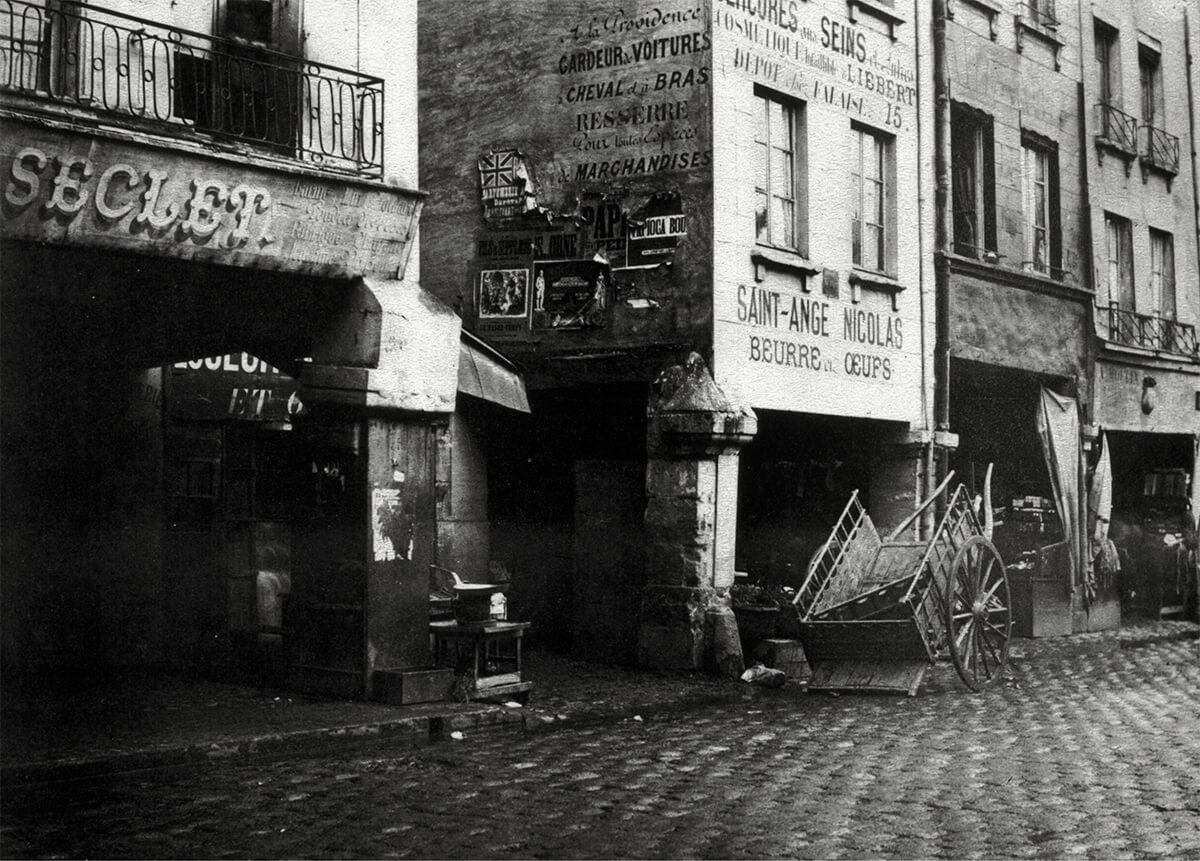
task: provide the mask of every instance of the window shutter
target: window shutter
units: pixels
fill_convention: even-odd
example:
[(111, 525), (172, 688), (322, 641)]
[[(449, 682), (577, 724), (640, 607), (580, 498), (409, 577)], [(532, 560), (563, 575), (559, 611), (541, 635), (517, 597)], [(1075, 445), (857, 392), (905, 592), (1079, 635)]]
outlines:
[(998, 249), (997, 236), (995, 180), (995, 162), (993, 128), (993, 120), (991, 116), (981, 114), (979, 118), (980, 122), (982, 145), (984, 226), (983, 224), (984, 248), (993, 252)]
[(1050, 257), (1051, 277), (1062, 280), (1063, 276), (1062, 229), (1060, 198), (1058, 151), (1054, 149), (1047, 153), (1048, 170), (1049, 228)]

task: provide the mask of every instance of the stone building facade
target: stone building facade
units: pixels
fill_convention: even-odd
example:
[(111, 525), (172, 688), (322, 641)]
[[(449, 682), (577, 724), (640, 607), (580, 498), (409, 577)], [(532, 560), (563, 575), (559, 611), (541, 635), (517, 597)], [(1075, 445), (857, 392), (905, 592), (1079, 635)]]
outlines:
[[(428, 575), (453, 498), (443, 441), (456, 424), (461, 357), (486, 368), (503, 364), (491, 351), (462, 339), (459, 317), (420, 288), (414, 242), (423, 196), (416, 190), (415, 10), (365, 0), (349, 15), (341, 3), (222, 0), (199, 4), (114, 1), (103, 6), (15, 0), (0, 9), (3, 286), (3, 655), (6, 684), (20, 674), (160, 664), (239, 677), (265, 672), (301, 687), (369, 694), (377, 671), (427, 666)], [(484, 470), (465, 447), (464, 475)]]
[(493, 425), (488, 432), (490, 555), (512, 571), (511, 607), (545, 638), (615, 661), (694, 667), (713, 659), (706, 629), (721, 623), (736, 570), (762, 581), (798, 587), (808, 559), (854, 489), (860, 489), (880, 523), (899, 522), (924, 492), (933, 461), (930, 295), (922, 246), (932, 241), (932, 208), (918, 191), (923, 134), (917, 42), (921, 3), (825, 1), (520, 4), (424, 2), (420, 5), (421, 187), (430, 194), (422, 219), (422, 283), (463, 314), (464, 325), (522, 363), (530, 387), (531, 419)]

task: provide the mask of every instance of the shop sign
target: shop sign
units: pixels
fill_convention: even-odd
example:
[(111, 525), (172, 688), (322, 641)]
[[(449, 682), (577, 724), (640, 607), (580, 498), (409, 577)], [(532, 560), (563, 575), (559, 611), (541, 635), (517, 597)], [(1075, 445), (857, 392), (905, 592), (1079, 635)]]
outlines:
[(792, 410), (801, 402), (824, 412), (885, 419), (910, 420), (919, 382), (919, 339), (913, 337), (909, 319), (893, 311), (884, 296), (869, 304), (795, 289), (778, 289), (739, 283), (727, 308), (720, 314), (715, 350), (721, 383), (727, 381), (755, 407)]
[(299, 396), (299, 383), (264, 361), (247, 353), (233, 353), (176, 363), (171, 368), (168, 409), (173, 418), (187, 420), (237, 420), (287, 422), (304, 411)]
[(10, 123), (0, 147), (3, 201), (0, 232), (5, 238), (72, 243), (212, 262), (343, 277), (376, 273), (398, 278), (403, 273), (422, 199), (417, 193), (360, 182), (348, 182), (306, 173), (299, 175), (140, 144)]

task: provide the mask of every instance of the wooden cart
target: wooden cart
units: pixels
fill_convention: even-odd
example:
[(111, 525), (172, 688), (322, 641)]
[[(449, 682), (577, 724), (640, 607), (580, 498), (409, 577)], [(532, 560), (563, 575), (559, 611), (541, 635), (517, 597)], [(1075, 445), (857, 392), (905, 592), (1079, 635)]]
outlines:
[(932, 537), (926, 542), (901, 540), (901, 536), (942, 493), (954, 476), (952, 472), (927, 501), (890, 535), (882, 539), (854, 492), (828, 539), (811, 561), (804, 581), (795, 598), (806, 657), (813, 671), (809, 689), (902, 691), (914, 695), (927, 668), (947, 650), (962, 681), (973, 691), (980, 691), (998, 681), (1007, 662), (1012, 626), (1010, 595), (1005, 567), (994, 545), (983, 534), (965, 488), (960, 484), (949, 498)]

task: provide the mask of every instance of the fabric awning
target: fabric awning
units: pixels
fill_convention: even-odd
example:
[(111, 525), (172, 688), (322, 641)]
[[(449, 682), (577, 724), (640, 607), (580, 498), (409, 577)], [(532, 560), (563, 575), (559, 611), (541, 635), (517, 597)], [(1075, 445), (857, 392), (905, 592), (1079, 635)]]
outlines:
[(524, 381), (514, 364), (478, 338), (465, 330), (461, 332), (458, 372), (458, 391), (520, 412), (530, 413)]

